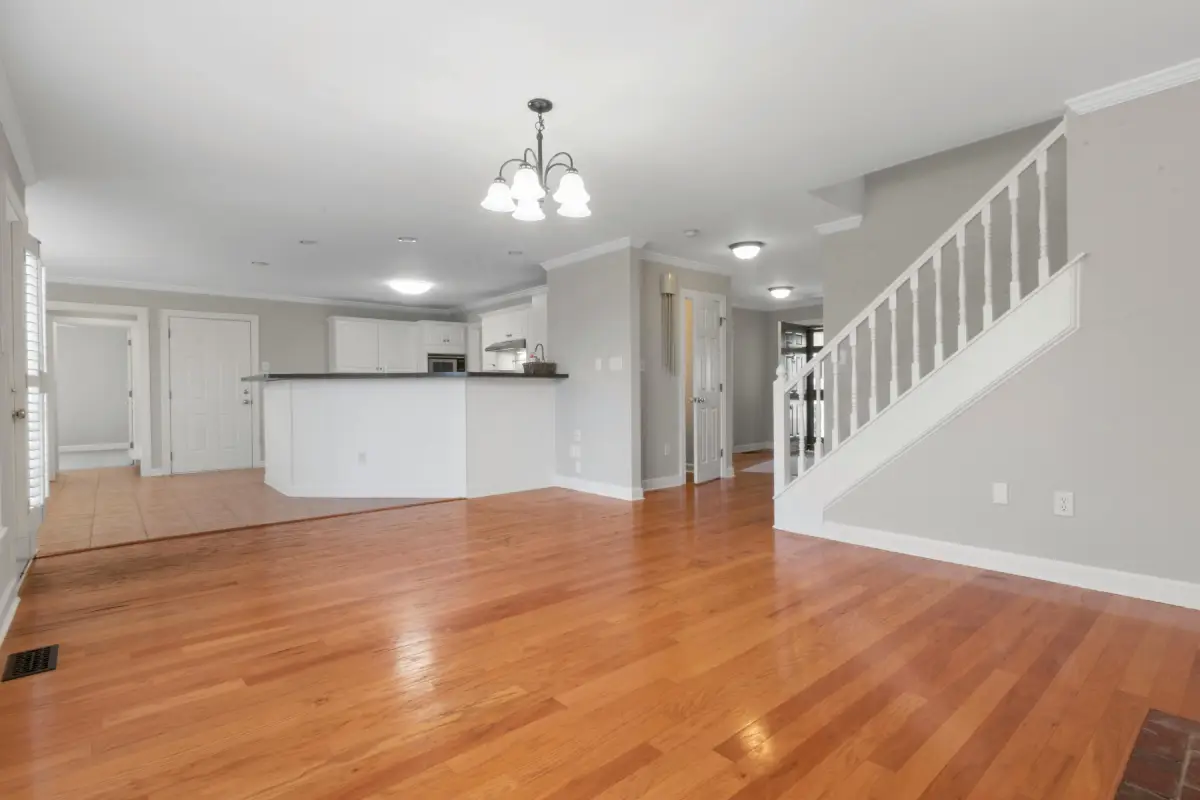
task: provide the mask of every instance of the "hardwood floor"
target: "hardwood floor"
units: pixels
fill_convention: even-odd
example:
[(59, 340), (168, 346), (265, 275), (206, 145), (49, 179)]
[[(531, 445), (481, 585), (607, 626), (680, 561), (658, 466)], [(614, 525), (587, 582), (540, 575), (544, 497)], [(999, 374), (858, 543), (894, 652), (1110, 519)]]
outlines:
[(162, 477), (142, 478), (133, 466), (60, 472), (52, 487), (39, 537), (39, 555), (49, 555), (148, 540), (409, 505), (426, 501), (416, 499), (354, 499), (290, 498), (263, 484), (263, 469), (237, 470)]
[(772, 531), (769, 474), (740, 474), (733, 481), (655, 492), (636, 505), (557, 489), (276, 526), (249, 537), (233, 534), (170, 540), (40, 560), (29, 578), (5, 651), (61, 643), (58, 671), (0, 685), (0, 798), (494, 798), (695, 798), (828, 798), (1012, 800), (1110, 798), (1147, 708), (1200, 716), (1199, 613)]

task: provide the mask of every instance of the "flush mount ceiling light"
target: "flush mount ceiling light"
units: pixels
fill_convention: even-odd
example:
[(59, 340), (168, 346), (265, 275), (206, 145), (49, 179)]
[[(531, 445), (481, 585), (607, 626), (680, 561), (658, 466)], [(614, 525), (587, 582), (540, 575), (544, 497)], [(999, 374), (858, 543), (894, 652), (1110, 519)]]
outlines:
[(261, 261), (253, 261), (249, 263), (253, 266), (269, 266), (269, 262)]
[(729, 247), (735, 257), (742, 260), (747, 260), (755, 258), (764, 246), (764, 243), (760, 241), (743, 241), (731, 244)]
[(522, 256), (524, 253), (520, 250), (509, 250), (508, 253), (509, 256)]
[[(557, 167), (565, 170), (551, 199), (560, 204), (556, 212), (561, 216), (571, 218), (585, 218), (591, 215), (588, 203), (591, 199), (569, 153), (562, 151), (544, 160), (543, 148), (544, 115), (553, 108), (552, 101), (536, 98), (526, 103), (529, 109), (538, 115), (536, 125), (536, 151), (527, 147), (522, 157), (507, 160), (502, 164), (481, 205), (486, 210), (512, 214), (513, 218), (522, 221), (539, 221), (546, 218), (542, 207), (547, 193), (552, 170)], [(513, 163), (517, 165), (510, 187), (504, 176), (504, 169)]]
[(397, 241), (401, 243), (415, 243), (419, 240), (415, 237), (407, 236), (401, 236), (397, 237)]
[(694, 228), (690, 229), (687, 229), (683, 231), (684, 236), (690, 238), (694, 238), (699, 235), (699, 230)]
[(388, 282), (388, 286), (395, 291), (401, 294), (408, 295), (419, 295), (427, 292), (434, 286), (431, 282), (419, 280), (393, 280)]
[(769, 294), (776, 299), (785, 299), (790, 296), (794, 288), (790, 286), (775, 286), (768, 289)]
[(306, 239), (301, 239), (298, 244), (302, 245), (309, 246), (318, 244), (318, 240)]

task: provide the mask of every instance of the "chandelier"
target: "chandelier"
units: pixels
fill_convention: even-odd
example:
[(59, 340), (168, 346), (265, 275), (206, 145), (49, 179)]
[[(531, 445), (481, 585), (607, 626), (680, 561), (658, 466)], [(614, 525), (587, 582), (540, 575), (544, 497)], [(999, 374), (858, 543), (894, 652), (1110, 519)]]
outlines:
[[(512, 214), (513, 218), (522, 221), (539, 221), (546, 218), (542, 206), (547, 193), (551, 171), (560, 166), (564, 172), (552, 197), (559, 205), (557, 212), (560, 216), (571, 218), (587, 218), (591, 213), (587, 204), (591, 199), (569, 153), (559, 152), (544, 161), (543, 150), (544, 115), (554, 107), (550, 100), (535, 98), (527, 103), (528, 108), (537, 114), (536, 131), (536, 151), (527, 147), (522, 157), (510, 159), (504, 162), (481, 204), (487, 210)], [(504, 176), (504, 169), (512, 164), (518, 164), (510, 187)]]

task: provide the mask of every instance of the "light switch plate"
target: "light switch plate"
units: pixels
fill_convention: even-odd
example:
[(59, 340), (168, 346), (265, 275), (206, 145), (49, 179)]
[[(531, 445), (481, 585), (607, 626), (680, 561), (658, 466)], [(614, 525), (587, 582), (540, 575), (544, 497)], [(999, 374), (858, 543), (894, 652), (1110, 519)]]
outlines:
[(596, 371), (603, 371), (603, 358), (595, 358), (595, 367)]
[(1009, 501), (1009, 492), (1007, 483), (997, 482), (992, 484), (992, 503), (1000, 505), (1007, 505)]
[(623, 362), (622, 357), (618, 356), (609, 357), (609, 369), (612, 371), (620, 371), (623, 367)]
[(269, 373), (270, 369), (270, 363), (264, 360), (261, 364), (261, 373), (265, 374)]

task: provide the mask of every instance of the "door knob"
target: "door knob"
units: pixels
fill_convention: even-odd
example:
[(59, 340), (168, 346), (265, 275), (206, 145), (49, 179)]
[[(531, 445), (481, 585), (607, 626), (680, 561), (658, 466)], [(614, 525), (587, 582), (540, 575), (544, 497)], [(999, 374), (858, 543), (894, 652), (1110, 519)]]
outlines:
[(14, 421), (17, 420), (24, 419), (27, 417), (27, 413), (26, 409), (22, 408), (13, 411), (11, 416)]

